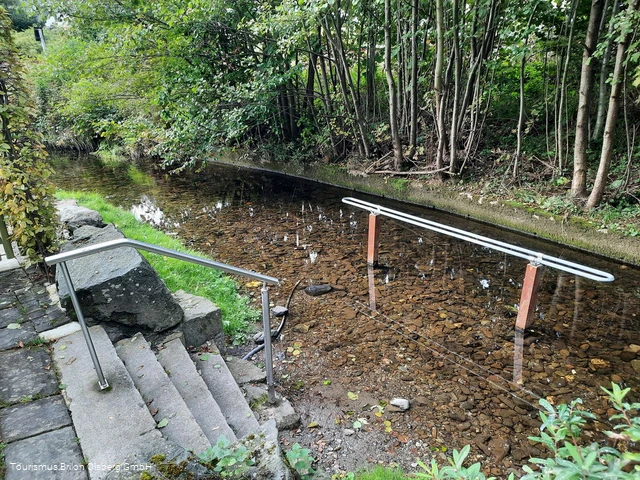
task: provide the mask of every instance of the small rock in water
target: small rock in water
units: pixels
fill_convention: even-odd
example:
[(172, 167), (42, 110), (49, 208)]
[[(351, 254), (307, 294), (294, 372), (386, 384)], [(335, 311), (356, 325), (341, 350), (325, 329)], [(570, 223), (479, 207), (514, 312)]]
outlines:
[(280, 306), (276, 306), (272, 308), (272, 314), (276, 317), (280, 317), (285, 315), (288, 313), (288, 309), (286, 307)]
[(333, 288), (329, 285), (313, 285), (306, 287), (304, 291), (307, 295), (314, 296), (319, 296), (327, 293), (331, 291), (332, 289)]
[(393, 398), (389, 403), (390, 403), (390, 405), (394, 406), (403, 411), (405, 411), (409, 409), (410, 405), (409, 401), (407, 399), (399, 398)]

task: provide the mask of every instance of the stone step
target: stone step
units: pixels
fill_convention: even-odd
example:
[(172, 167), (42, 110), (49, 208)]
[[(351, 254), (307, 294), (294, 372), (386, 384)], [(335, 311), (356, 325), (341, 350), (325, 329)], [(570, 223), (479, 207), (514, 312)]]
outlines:
[(157, 353), (157, 358), (203, 431), (213, 446), (216, 444), (219, 437), (223, 436), (232, 443), (236, 441), (236, 435), (226, 420), (220, 408), (202, 378), (198, 373), (188, 353), (179, 339), (174, 339), (164, 344), (164, 348)]
[(157, 422), (161, 424), (168, 422), (161, 430), (162, 435), (184, 449), (197, 453), (201, 453), (210, 447), (210, 443), (172, 382), (163, 368), (158, 361), (150, 346), (140, 332), (131, 338), (122, 340), (116, 344), (116, 350), (146, 404)]
[(73, 421), (83, 454), (88, 463), (87, 467), (91, 480), (104, 478), (110, 470), (119, 465), (133, 452), (138, 451), (145, 443), (162, 436), (155, 422), (103, 328), (99, 325), (90, 328), (94, 345), (104, 373), (110, 385), (110, 389), (100, 390), (87, 347), (80, 331), (58, 340), (54, 345), (53, 359), (59, 373), (65, 400), (71, 412)]
[(260, 426), (243, 393), (233, 377), (215, 344), (211, 343), (211, 352), (197, 354), (192, 357), (202, 377), (229, 424), (239, 439), (256, 432)]

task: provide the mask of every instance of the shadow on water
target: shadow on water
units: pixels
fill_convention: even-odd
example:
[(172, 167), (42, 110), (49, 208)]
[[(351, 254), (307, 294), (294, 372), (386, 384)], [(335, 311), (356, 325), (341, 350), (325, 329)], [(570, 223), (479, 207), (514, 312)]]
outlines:
[[(473, 442), (502, 469), (522, 464), (528, 456), (542, 453), (525, 439), (536, 433), (538, 400), (543, 397), (556, 404), (579, 397), (602, 418), (606, 418), (607, 403), (599, 386), (610, 386), (611, 380), (633, 388), (631, 395), (637, 400), (640, 375), (640, 270), (532, 238), (435, 211), (277, 174), (215, 165), (196, 175), (172, 176), (150, 171), (145, 177), (125, 166), (106, 167), (97, 160), (53, 157), (57, 172), (54, 181), (60, 188), (96, 191), (164, 231), (177, 234), (187, 245), (223, 261), (281, 278), (283, 284), (273, 297), (282, 301), (299, 278), (304, 284), (328, 283), (336, 287), (331, 294), (312, 300), (298, 293), (292, 304), (292, 330), (278, 348), (282, 349), (280, 358), (289, 358), (277, 368), (289, 393), (303, 402), (332, 375), (381, 399), (402, 396), (414, 400), (409, 421), (394, 428), (396, 457), (408, 438), (424, 442), (424, 448), (436, 441), (451, 442), (455, 446)], [(524, 332), (514, 329), (526, 261), (384, 218), (381, 225), (380, 268), (366, 268), (367, 213), (340, 203), (344, 196), (354, 196), (415, 215), (607, 271), (617, 278), (612, 284), (604, 284), (547, 269), (542, 282), (535, 323)], [(509, 439), (509, 457), (485, 448), (495, 439)], [(304, 346), (296, 359), (288, 357), (286, 347), (292, 341)], [(305, 378), (307, 397), (291, 388), (297, 379)], [(423, 451), (415, 445), (405, 453), (413, 458)]]

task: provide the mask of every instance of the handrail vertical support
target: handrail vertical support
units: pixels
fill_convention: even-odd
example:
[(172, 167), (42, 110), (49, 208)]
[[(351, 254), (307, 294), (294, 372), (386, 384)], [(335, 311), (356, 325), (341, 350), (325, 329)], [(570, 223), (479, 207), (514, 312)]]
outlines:
[(368, 245), (367, 264), (373, 266), (378, 263), (378, 254), (379, 236), (380, 228), (379, 215), (375, 213), (369, 213), (368, 238)]
[(72, 303), (86, 343), (95, 369), (98, 377), (98, 383), (101, 390), (109, 389), (109, 385), (104, 375), (100, 364), (88, 329), (85, 320), (79, 301), (76, 294), (66, 262), (61, 262), (60, 267), (67, 286)]
[(6, 225), (3, 218), (0, 216), (0, 236), (5, 252), (7, 259), (15, 259), (12, 246)]
[(533, 262), (527, 265), (522, 290), (516, 322), (516, 328), (524, 330), (532, 324), (534, 319), (534, 313), (537, 302), (538, 292), (544, 267)]
[(272, 404), (276, 403), (275, 390), (275, 386), (273, 374), (272, 340), (271, 335), (269, 297), (269, 293), (265, 282), (261, 291), (262, 297), (263, 332), (265, 356), (265, 361), (267, 380), (267, 386), (268, 402)]

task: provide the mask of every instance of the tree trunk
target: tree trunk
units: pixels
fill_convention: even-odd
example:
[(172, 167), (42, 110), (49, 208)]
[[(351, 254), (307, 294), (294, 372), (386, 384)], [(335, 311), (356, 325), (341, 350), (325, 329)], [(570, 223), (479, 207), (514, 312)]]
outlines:
[[(618, 45), (613, 76), (607, 116), (604, 131), (603, 141), (600, 161), (594, 185), (586, 205), (586, 209), (592, 209), (598, 206), (602, 200), (607, 181), (613, 150), (613, 143), (617, 116), (620, 104), (620, 96), (623, 89), (623, 84), (624, 62), (628, 46), (634, 31), (632, 30), (626, 33)], [(631, 18), (640, 5), (640, 0), (631, 0), (626, 11)]]
[[(443, 0), (435, 0), (436, 6), (436, 59), (434, 71), (434, 86), (436, 109), (436, 120), (438, 136), (438, 142), (436, 158), (436, 170), (442, 170), (444, 163), (445, 128), (444, 123), (444, 97), (442, 77), (443, 77), (444, 51), (444, 23)], [(438, 174), (440, 179), (444, 179), (444, 175), (442, 172)]]
[(410, 109), (409, 144), (409, 151), (408, 156), (410, 159), (414, 157), (416, 150), (418, 123), (418, 56), (417, 33), (419, 6), (419, 0), (412, 0), (411, 31), (411, 54)]
[(596, 123), (592, 135), (592, 139), (596, 139), (600, 138), (606, 115), (606, 111), (607, 81), (609, 69), (609, 64), (613, 42), (613, 36), (612, 34), (614, 26), (613, 17), (614, 19), (619, 10), (619, 0), (615, 0), (611, 14), (611, 19), (608, 28), (608, 36), (603, 56), (601, 62), (601, 66), (599, 84), (598, 107), (596, 118)]
[(562, 79), (560, 85), (558, 114), (556, 127), (557, 131), (556, 142), (556, 149), (558, 160), (558, 172), (561, 176), (564, 168), (564, 144), (563, 121), (563, 110), (565, 106), (566, 96), (566, 85), (574, 34), (575, 28), (575, 22), (579, 0), (573, 0), (573, 3), (568, 21), (569, 23), (569, 34), (566, 52), (565, 62), (562, 75)]
[(587, 159), (586, 154), (589, 137), (589, 109), (593, 80), (593, 66), (591, 61), (598, 39), (598, 29), (603, 9), (604, 0), (592, 0), (589, 21), (582, 60), (580, 85), (574, 149), (574, 165), (571, 192), (572, 196), (582, 198), (586, 196), (586, 169)]
[(385, 41), (384, 66), (388, 85), (389, 95), (389, 109), (391, 137), (394, 153), (394, 167), (397, 171), (401, 170), (403, 162), (403, 154), (398, 129), (398, 117), (397, 100), (395, 86), (392, 69), (391, 58), (391, 10), (390, 0), (385, 0), (385, 21), (384, 25)]

